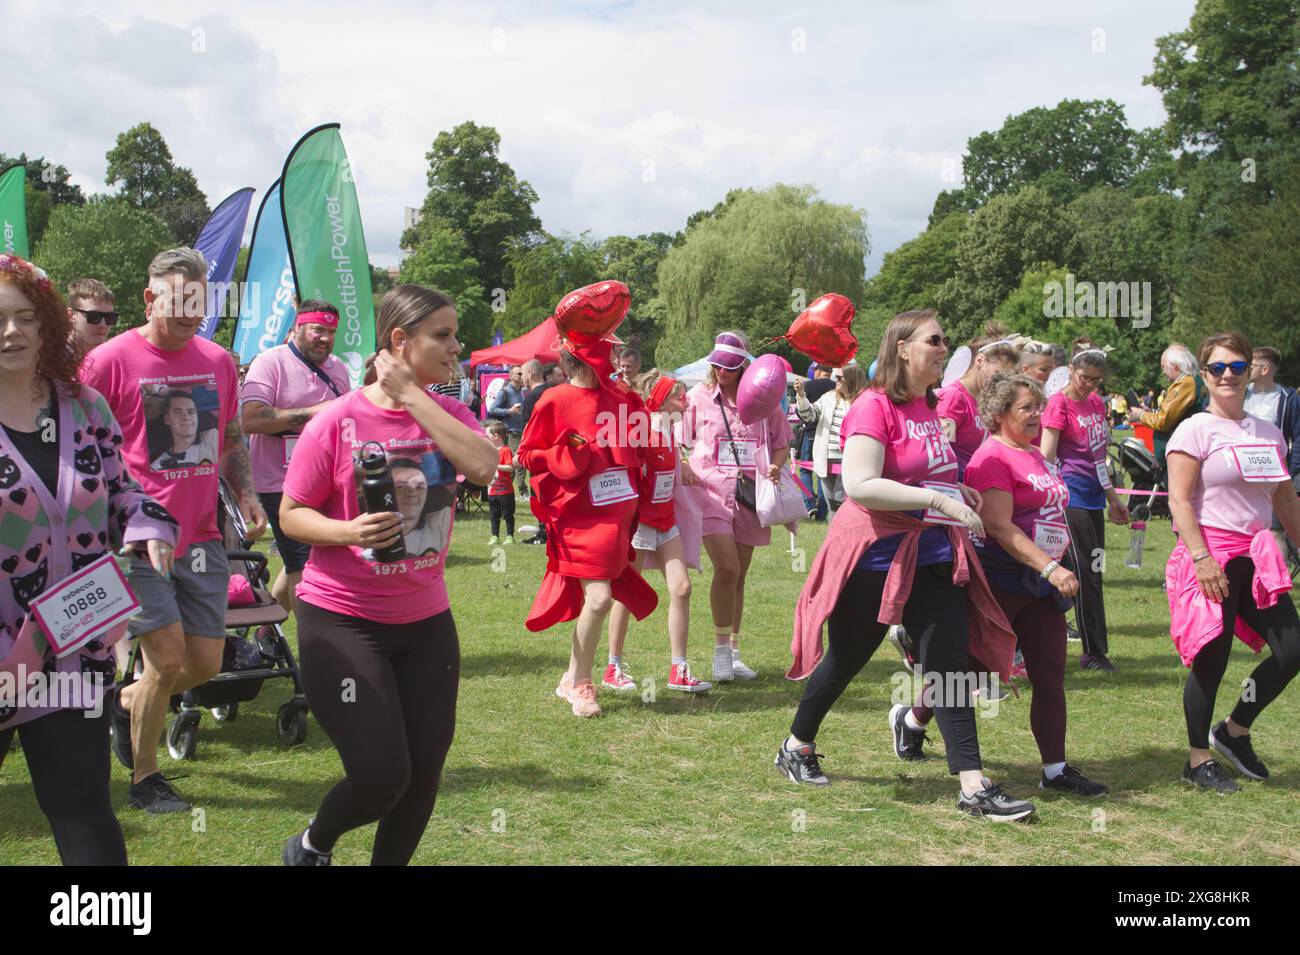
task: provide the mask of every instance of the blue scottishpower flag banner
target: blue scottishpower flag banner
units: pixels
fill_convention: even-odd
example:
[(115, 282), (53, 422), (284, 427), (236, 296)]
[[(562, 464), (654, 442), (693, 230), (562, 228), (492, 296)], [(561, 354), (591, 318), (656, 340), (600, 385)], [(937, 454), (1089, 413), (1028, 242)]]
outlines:
[(337, 123), (321, 125), (304, 135), (287, 158), (281, 178), (281, 201), (285, 228), (299, 301), (318, 298), (336, 306), (341, 314), (334, 353), (347, 365), (353, 386), (361, 386), (365, 359), (375, 351), (375, 326), (368, 258), (354, 180)]
[(238, 321), (232, 344), (241, 364), (248, 364), (259, 354), (286, 341), (296, 315), (295, 302), (296, 291), (281, 207), (280, 180), (277, 179), (263, 197), (255, 221), (244, 281)]
[(204, 321), (199, 330), (199, 336), (211, 340), (223, 313), (234, 271), (254, 191), (253, 187), (246, 187), (230, 195), (212, 212), (196, 240), (194, 247), (203, 254), (208, 265), (208, 293)]
[(22, 163), (11, 165), (0, 174), (0, 253), (8, 253), (30, 260), (30, 252), (26, 220), (25, 197), (26, 166)]

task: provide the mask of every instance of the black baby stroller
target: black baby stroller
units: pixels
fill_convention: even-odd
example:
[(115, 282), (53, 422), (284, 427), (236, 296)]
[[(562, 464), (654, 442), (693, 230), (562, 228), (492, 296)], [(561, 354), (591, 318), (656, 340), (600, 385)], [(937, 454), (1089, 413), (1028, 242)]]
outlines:
[(1126, 474), (1134, 492), (1149, 492), (1130, 494), (1126, 502), (1132, 511), (1141, 506), (1145, 513), (1141, 514), (1142, 518), (1158, 515), (1169, 517), (1167, 496), (1161, 492), (1167, 491), (1167, 479), (1162, 465), (1158, 465), (1154, 455), (1138, 437), (1129, 437), (1111, 445), (1111, 460), (1112, 482), (1121, 487), (1120, 474)]
[[(228, 607), (225, 624), (228, 633), (221, 671), (208, 682), (172, 698), (173, 719), (167, 733), (168, 750), (174, 759), (191, 759), (195, 755), (200, 720), (204, 708), (209, 708), (217, 722), (231, 722), (238, 716), (239, 704), (254, 699), (268, 679), (285, 678), (292, 680), (293, 696), (277, 710), (276, 729), (283, 743), (297, 745), (306, 739), (308, 708), (299, 669), (281, 626), (289, 615), (269, 593), (270, 582), (266, 556), (251, 549), (245, 522), (224, 479), (220, 480), (218, 522), (227, 551), (232, 577), (237, 574), (247, 578), (255, 598), (254, 603)], [(138, 643), (132, 650), (126, 683), (134, 679), (140, 652)]]

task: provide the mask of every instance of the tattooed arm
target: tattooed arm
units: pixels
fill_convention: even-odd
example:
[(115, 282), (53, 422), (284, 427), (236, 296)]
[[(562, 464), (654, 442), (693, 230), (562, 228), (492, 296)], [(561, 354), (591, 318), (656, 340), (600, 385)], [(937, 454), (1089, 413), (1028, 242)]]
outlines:
[(249, 457), (238, 418), (232, 418), (226, 427), (221, 462), (222, 474), (238, 500), (240, 509), (248, 526), (248, 539), (253, 542), (261, 537), (267, 527), (267, 517), (253, 489)]
[(329, 401), (301, 408), (289, 409), (275, 408), (264, 402), (250, 399), (244, 402), (241, 408), (240, 422), (244, 433), (279, 434), (286, 431), (299, 432), (314, 415), (328, 406)]

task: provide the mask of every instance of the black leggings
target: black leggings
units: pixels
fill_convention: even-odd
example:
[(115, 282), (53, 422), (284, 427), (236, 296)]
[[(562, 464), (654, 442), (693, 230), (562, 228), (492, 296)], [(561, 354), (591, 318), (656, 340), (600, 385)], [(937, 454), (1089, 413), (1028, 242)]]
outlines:
[(504, 516), (507, 536), (514, 536), (516, 504), (516, 497), (512, 494), (503, 494), (499, 495), (489, 495), (489, 512), (491, 524), (491, 536), (499, 536), (500, 522)]
[(96, 718), (87, 718), (86, 711), (69, 709), (57, 711), (10, 729), (0, 730), (0, 766), (7, 755), (15, 732), (19, 735), (38, 804), (49, 821), (62, 863), (71, 866), (127, 865), (127, 856), (123, 834), (110, 802), (109, 720), (106, 702), (104, 711)]
[(1218, 636), (1201, 648), (1194, 659), (1183, 695), (1189, 743), (1192, 748), (1207, 749), (1216, 693), (1226, 669), (1234, 639), (1235, 620), (1239, 616), (1266, 640), (1272, 654), (1259, 663), (1251, 673), (1248, 693), (1244, 687), (1231, 714), (1232, 721), (1248, 729), (1263, 709), (1279, 695), (1300, 670), (1300, 619), (1289, 595), (1282, 595), (1274, 607), (1264, 610), (1258, 608), (1250, 590), (1255, 567), (1248, 557), (1242, 556), (1229, 561), (1225, 569), (1229, 584), (1229, 593), (1223, 604), (1224, 628)]
[[(825, 715), (878, 648), (888, 627), (877, 622), (886, 576), (884, 571), (855, 570), (845, 584), (828, 622), (828, 649), (810, 678), (791, 727), (791, 734), (802, 741), (814, 741)], [(968, 673), (967, 591), (953, 584), (951, 561), (916, 568), (911, 594), (903, 612), (903, 625), (916, 640), (923, 673), (944, 676)], [(935, 710), (939, 728), (945, 742), (949, 769), (953, 773), (981, 768), (974, 709), (969, 695), (938, 693)]]
[(301, 670), (309, 703), (318, 721), (339, 752), (346, 775), (323, 799), (308, 837), (316, 850), (329, 853), (343, 833), (378, 820), (371, 861), (373, 865), (407, 865), (432, 815), (444, 762), (453, 738), (460, 663), (457, 634), (451, 610), (410, 624), (390, 625), (328, 611), (300, 599), (298, 609)]
[(1087, 655), (1108, 656), (1108, 636), (1102, 585), (1102, 567), (1104, 563), (1105, 533), (1105, 512), (1101, 510), (1088, 510), (1070, 507), (1066, 512), (1070, 535), (1070, 543), (1067, 563), (1074, 572), (1079, 582), (1079, 589), (1075, 599), (1076, 616), (1082, 642), (1082, 652)]

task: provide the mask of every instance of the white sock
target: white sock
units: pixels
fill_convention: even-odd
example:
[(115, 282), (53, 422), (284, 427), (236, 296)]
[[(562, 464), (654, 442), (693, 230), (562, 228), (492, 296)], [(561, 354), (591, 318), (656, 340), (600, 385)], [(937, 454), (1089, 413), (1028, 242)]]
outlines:
[(1063, 774), (1066, 763), (1063, 761), (1050, 764), (1043, 764), (1043, 772), (1046, 779), (1051, 780), (1056, 778)]
[(684, 656), (671, 656), (671, 663), (674, 665), (687, 665), (687, 658)]
[(716, 656), (730, 656), (731, 650), (729, 644), (716, 644), (714, 650)]
[(321, 853), (310, 844), (308, 837), (309, 830), (305, 830), (301, 840), (303, 848), (308, 851), (319, 854), (327, 854), (325, 853)]
[(609, 653), (608, 661), (610, 665), (621, 666), (621, 656), (617, 656)]
[(907, 728), (913, 731), (923, 731), (926, 726), (918, 722), (909, 707), (905, 715), (905, 724)]
[(787, 751), (792, 752), (799, 748), (808, 744), (801, 741), (792, 735), (789, 735), (783, 746)]

